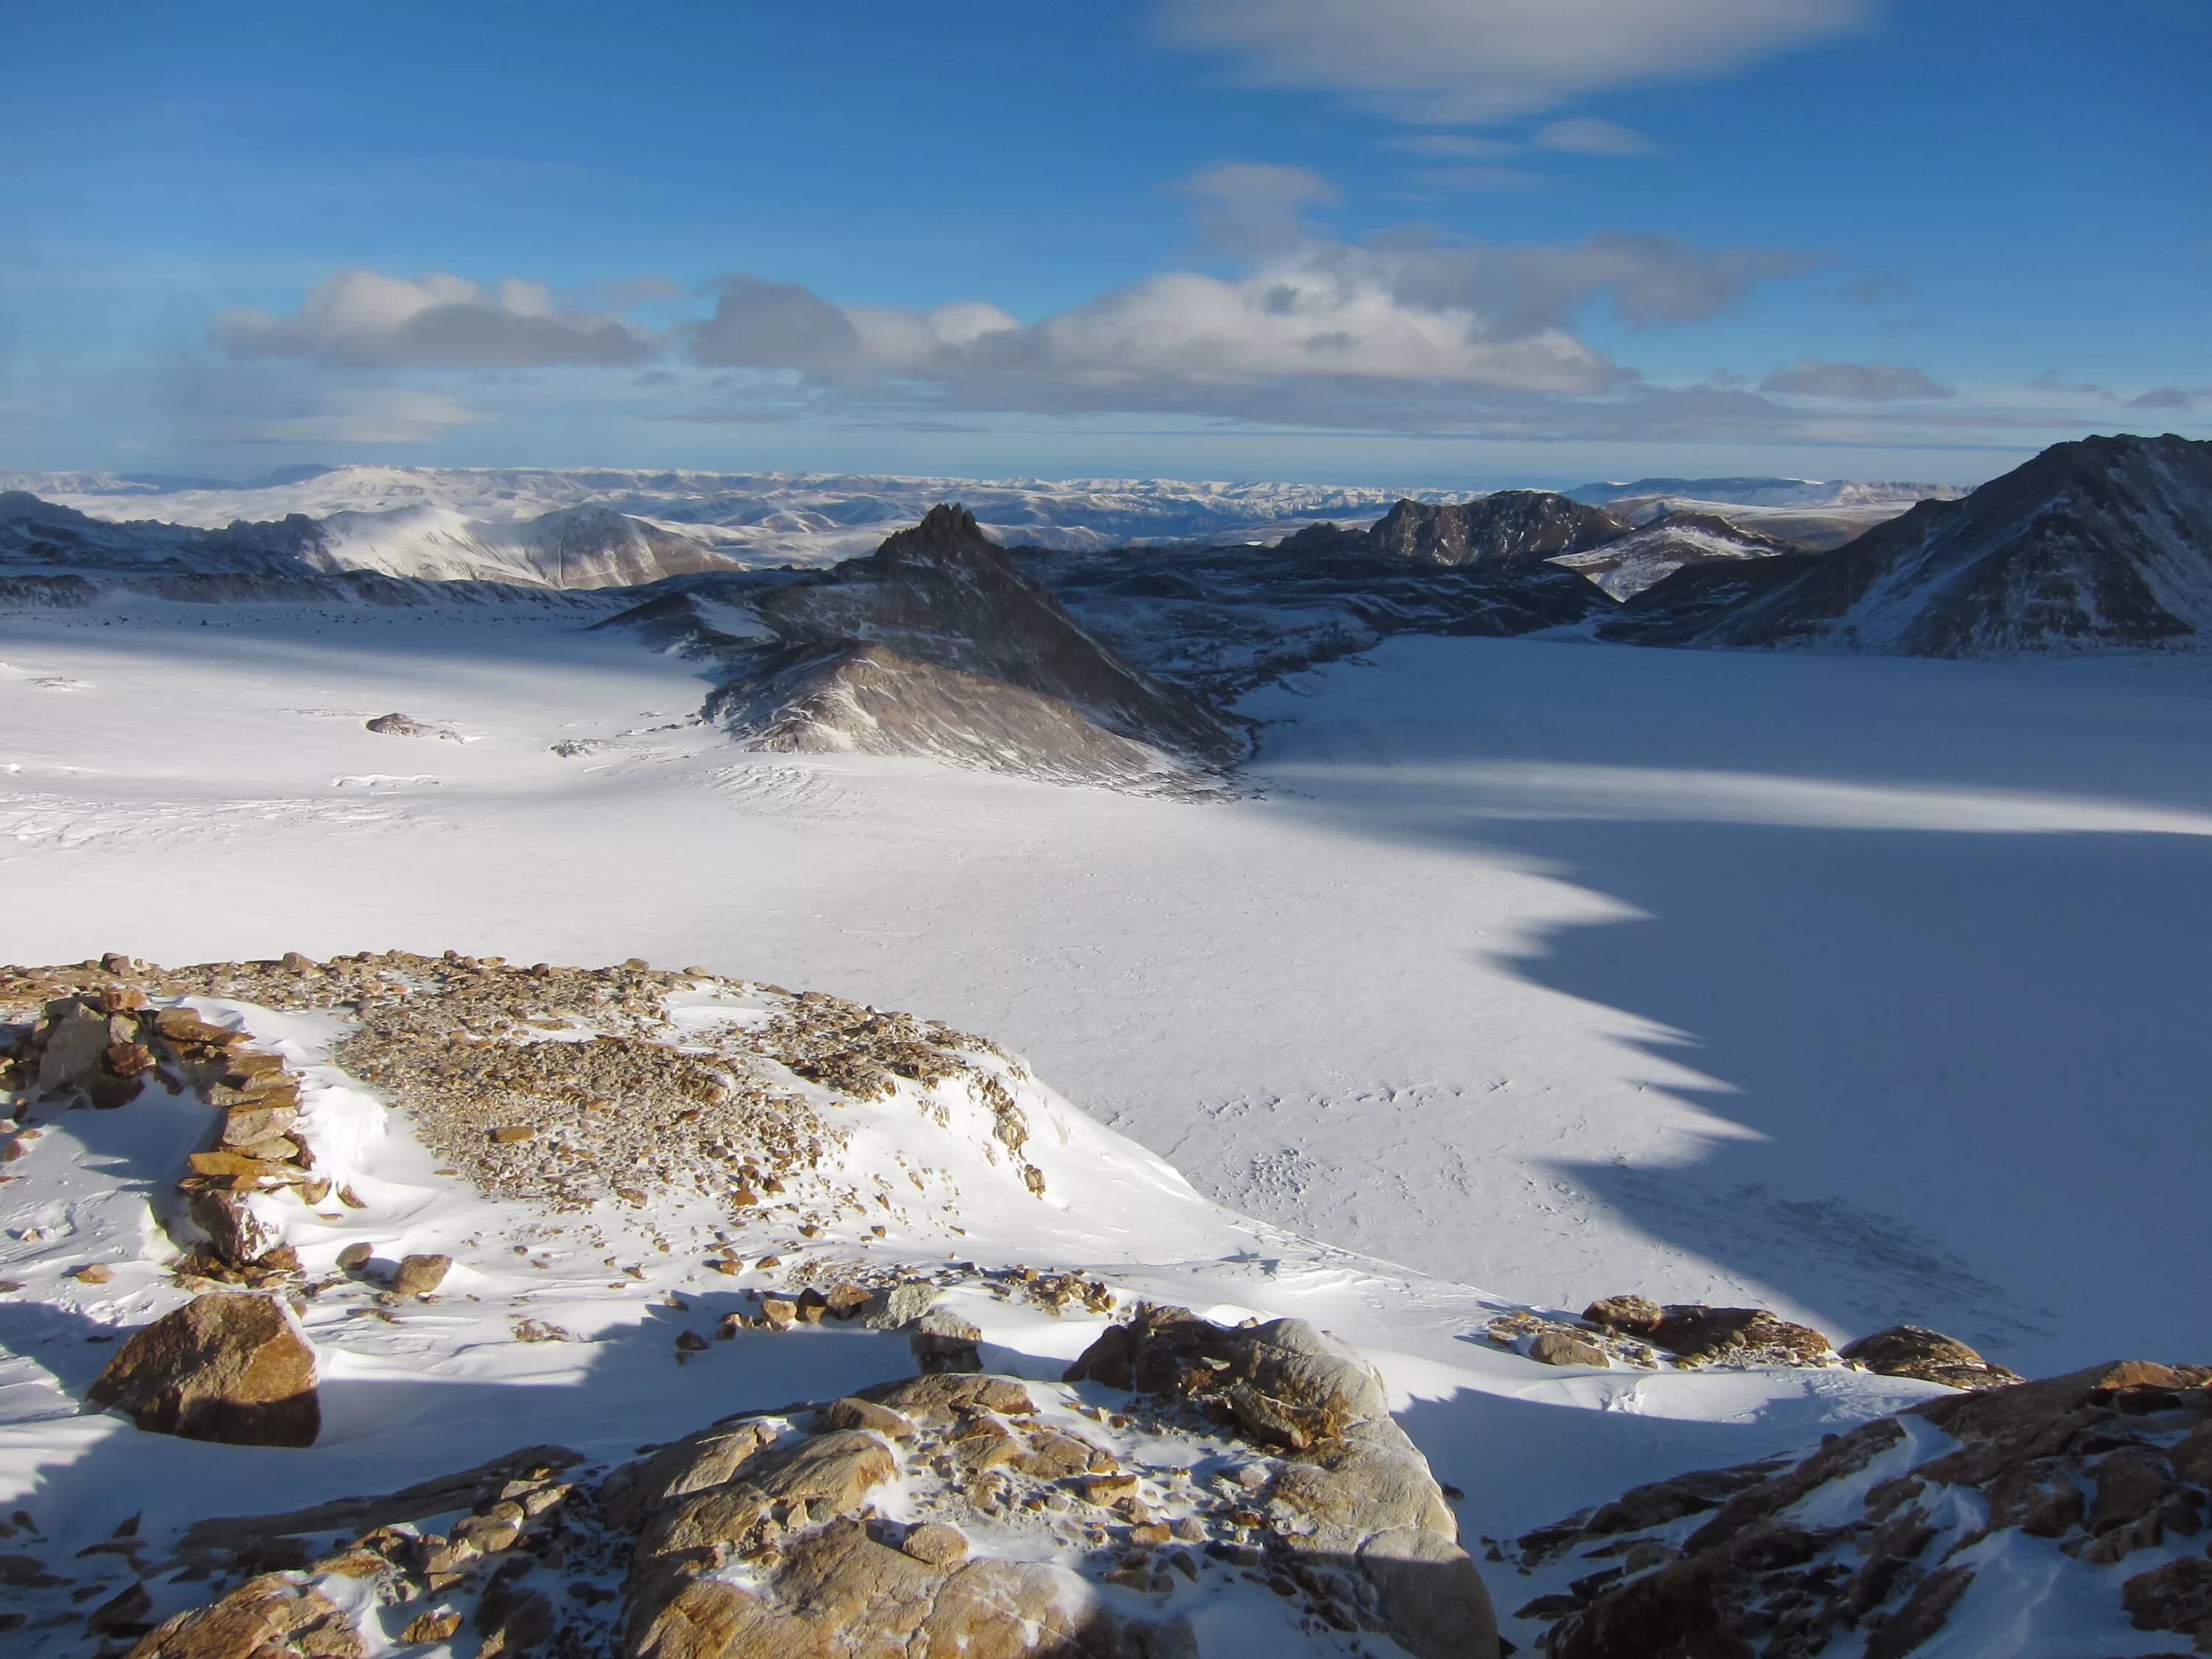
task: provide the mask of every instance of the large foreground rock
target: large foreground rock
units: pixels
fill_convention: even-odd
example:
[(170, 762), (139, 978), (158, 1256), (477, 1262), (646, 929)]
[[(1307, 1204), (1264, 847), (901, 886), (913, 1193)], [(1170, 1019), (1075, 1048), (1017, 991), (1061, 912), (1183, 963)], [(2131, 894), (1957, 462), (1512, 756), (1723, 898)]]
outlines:
[(305, 1446), (313, 1444), (321, 1426), (313, 1350), (282, 1304), (270, 1296), (221, 1291), (209, 1293), (130, 1336), (88, 1392), (90, 1404), (126, 1413), (142, 1429), (191, 1438), (251, 1445)]
[(1354, 1352), (1301, 1320), (1285, 1319), (1241, 1328), (1218, 1326), (1179, 1308), (1147, 1307), (1128, 1323), (1111, 1327), (1071, 1366), (1066, 1377), (1190, 1402), (1284, 1456), (1268, 1506), (1286, 1582), (1305, 1588), (1357, 1624), (1384, 1632), (1418, 1659), (1493, 1659), (1499, 1650), (1494, 1612), (1479, 1571), (1457, 1541), (1457, 1522), (1421, 1454), (1391, 1418), (1382, 1376)]

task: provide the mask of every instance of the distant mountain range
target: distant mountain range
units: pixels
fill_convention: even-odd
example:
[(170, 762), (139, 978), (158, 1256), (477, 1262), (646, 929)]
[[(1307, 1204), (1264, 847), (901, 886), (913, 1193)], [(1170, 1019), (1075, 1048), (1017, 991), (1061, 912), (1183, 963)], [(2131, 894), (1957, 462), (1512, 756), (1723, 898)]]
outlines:
[(1901, 507), (1923, 499), (1952, 499), (1967, 493), (1966, 487), (1913, 483), (1825, 481), (1759, 477), (1698, 478), (1648, 477), (1628, 483), (1593, 483), (1562, 492), (1577, 501), (1601, 507), (1662, 498), (1770, 507), (1893, 505)]
[[(1966, 496), (1881, 504), (1881, 522), (1832, 551), (1774, 533), (1757, 515), (1845, 510), (1814, 505), (1648, 507), (1669, 497), (1625, 496), (1604, 507), (1558, 492), (1509, 490), (1456, 502), (1400, 498), (1364, 528), (1316, 520), (1270, 540), (1110, 545), (1096, 528), (1055, 546), (998, 537), (967, 507), (939, 503), (865, 556), (811, 569), (766, 563), (596, 501), (538, 507), (553, 479), (584, 489), (580, 474), (463, 474), (503, 480), (508, 517), (481, 518), (435, 501), (207, 526), (98, 517), (21, 492), (0, 495), (0, 605), (91, 605), (118, 593), (199, 603), (562, 604), (719, 664), (718, 686), (703, 711), (749, 747), (925, 754), (972, 765), (1126, 787), (1188, 787), (1233, 769), (1249, 742), (1228, 710), (1246, 690), (1405, 633), (1508, 635), (1551, 629), (1617, 643), (1966, 657), (2203, 646), (2212, 635), (2212, 444), (2169, 438), (2103, 437), (2060, 445)], [(1114, 486), (1126, 510), (1188, 521), (1207, 486)], [(1210, 512), (1316, 507), (1331, 493), (1284, 486), (1223, 487)], [(1802, 480), (1643, 480), (1766, 494), (1778, 500)], [(890, 509), (885, 498), (845, 496), (842, 508), (861, 517)]]
[[(149, 520), (206, 530), (304, 516), (331, 524), (326, 555), (332, 563), (397, 575), (557, 581), (560, 568), (516, 550), (517, 527), (575, 509), (599, 508), (694, 543), (696, 559), (748, 565), (825, 565), (868, 551), (940, 501), (961, 501), (987, 535), (1003, 544), (1079, 551), (1136, 544), (1271, 543), (1317, 521), (1372, 523), (1402, 500), (1431, 506), (1466, 501), (1468, 491), (1165, 480), (993, 480), (868, 475), (732, 474), (617, 470), (468, 469), (352, 465), (289, 469), (238, 484), (143, 474), (0, 472), (0, 490), (18, 489), (106, 522)], [(1808, 544), (1834, 544), (1942, 487), (1809, 483), (1799, 479), (1686, 480), (1741, 514), (1790, 514), (1791, 525), (1757, 526)], [(1686, 481), (1642, 480), (1613, 514), (1628, 524), (1657, 514), (1644, 485)]]

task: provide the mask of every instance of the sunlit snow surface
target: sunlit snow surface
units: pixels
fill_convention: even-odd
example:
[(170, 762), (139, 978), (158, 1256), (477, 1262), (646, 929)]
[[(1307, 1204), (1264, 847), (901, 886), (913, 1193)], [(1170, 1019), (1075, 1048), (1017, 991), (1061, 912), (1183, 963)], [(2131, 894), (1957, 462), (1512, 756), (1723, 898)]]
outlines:
[[(1928, 1392), (1847, 1372), (1560, 1374), (1473, 1341), (1498, 1298), (1571, 1309), (1607, 1292), (1771, 1306), (1842, 1339), (1901, 1319), (1942, 1327), (2034, 1375), (2122, 1354), (2201, 1358), (2212, 1142), (2200, 1105), (2212, 1058), (2205, 940), (2212, 938), (2212, 676), (2186, 659), (1998, 665), (1647, 651), (1566, 642), (1407, 639), (1248, 700), (1266, 728), (1249, 797), (1194, 805), (873, 758), (745, 755), (693, 718), (706, 689), (694, 665), (555, 623), (153, 606), (0, 619), (0, 890), (12, 960), (46, 963), (118, 949), (165, 963), (403, 946), (598, 964), (637, 955), (903, 1007), (999, 1039), (1078, 1106), (1169, 1161), (1205, 1195), (1160, 1200), (1169, 1255), (1063, 1237), (1045, 1207), (989, 1248), (1046, 1266), (1118, 1267), (1120, 1283), (1196, 1306), (1311, 1316), (1376, 1354), (1474, 1537), (1531, 1526), (1662, 1473), (1763, 1455)], [(380, 1328), (334, 1359), (342, 1433), (305, 1458), (131, 1437), (182, 1504), (231, 1480), (243, 1510), (389, 1486), (489, 1454), (489, 1438), (568, 1440), (606, 1456), (725, 1412), (893, 1374), (902, 1345), (856, 1335), (740, 1342), (676, 1372), (657, 1296), (696, 1264), (659, 1257), (635, 1291), (528, 1274), (530, 1294), (592, 1337), (576, 1344), (495, 1343), (514, 1286), (469, 1285), (496, 1305)], [(91, 1501), (129, 1429), (69, 1403), (106, 1352), (82, 1337), (167, 1306), (151, 1269), (0, 1307), (5, 1486), (99, 1537), (121, 1516)], [(64, 1230), (8, 1249), (7, 1273), (149, 1224), (100, 1170), (154, 1152), (89, 1144), (75, 1187), (17, 1213), (76, 1118), (21, 1164), (8, 1224)], [(985, 1328), (1008, 1363), (1045, 1375), (1091, 1328), (1027, 1314)], [(461, 743), (369, 733), (362, 720), (393, 710), (454, 730)], [(135, 1134), (118, 1114), (83, 1114), (88, 1135)], [(445, 1231), (495, 1224), (456, 1208)]]

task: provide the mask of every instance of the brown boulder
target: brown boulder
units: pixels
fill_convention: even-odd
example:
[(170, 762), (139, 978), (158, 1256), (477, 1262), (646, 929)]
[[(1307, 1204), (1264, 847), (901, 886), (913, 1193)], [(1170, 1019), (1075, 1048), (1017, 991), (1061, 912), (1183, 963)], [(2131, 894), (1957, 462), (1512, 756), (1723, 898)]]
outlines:
[(307, 1446), (314, 1443), (320, 1424), (313, 1351), (281, 1303), (268, 1296), (220, 1291), (210, 1293), (132, 1334), (87, 1392), (90, 1404), (127, 1413), (142, 1430), (243, 1445)]
[(1530, 1342), (1528, 1357), (1540, 1363), (1556, 1366), (1577, 1365), (1609, 1368), (1610, 1361), (1605, 1351), (1593, 1343), (1579, 1339), (1563, 1330), (1551, 1329), (1540, 1332)]
[(392, 1293), (403, 1297), (425, 1296), (434, 1292), (443, 1282), (452, 1266), (452, 1257), (444, 1255), (423, 1254), (407, 1255), (399, 1263), (391, 1285)]
[(1664, 1315), (1659, 1305), (1641, 1296), (1622, 1295), (1603, 1298), (1588, 1306), (1581, 1316), (1586, 1322), (1633, 1336), (1647, 1337), (1656, 1329)]

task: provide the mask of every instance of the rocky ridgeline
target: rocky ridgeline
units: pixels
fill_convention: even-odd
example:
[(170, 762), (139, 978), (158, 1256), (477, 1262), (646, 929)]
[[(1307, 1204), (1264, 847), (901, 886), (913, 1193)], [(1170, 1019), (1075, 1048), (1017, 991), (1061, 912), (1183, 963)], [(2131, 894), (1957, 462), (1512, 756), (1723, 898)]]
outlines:
[(2042, 1605), (2088, 1608), (2087, 1627), (2171, 1633), (2212, 1653), (2212, 1561), (2203, 1547), (2212, 1472), (2212, 1369), (2124, 1361), (2045, 1381), (1948, 1396), (1827, 1440), (1808, 1458), (1690, 1475), (1653, 1484), (1519, 1540), (1522, 1568), (1572, 1582), (1522, 1607), (1515, 1616), (1545, 1626), (1544, 1649), (1556, 1659), (1668, 1659), (1754, 1654), (1784, 1659), (1834, 1651), (1902, 1659), (1948, 1628), (2015, 1632), (2008, 1611), (2024, 1586), (2061, 1576), (2075, 1582)]
[[(194, 1159), (196, 1186), (238, 1192), (297, 1185), (311, 1204), (325, 1194), (305, 1145), (284, 1133), (296, 1122), (298, 1083), (276, 1055), (253, 1053), (241, 1034), (149, 1001), (202, 997), (241, 1001), (281, 1012), (333, 1012), (356, 1023), (332, 1060), (406, 1114), (418, 1139), (488, 1195), (539, 1201), (571, 1211), (613, 1197), (637, 1206), (678, 1192), (703, 1195), (750, 1219), (772, 1214), (804, 1231), (887, 1204), (886, 1189), (839, 1178), (837, 1163), (847, 1133), (789, 1084), (789, 1075), (863, 1103), (889, 1097), (902, 1081), (927, 1087), (957, 1081), (992, 1115), (990, 1152), (1035, 1194), (1045, 1178), (1023, 1155), (1030, 1125), (1007, 1084), (1028, 1074), (989, 1042), (937, 1024), (825, 995), (653, 969), (639, 960), (601, 969), (512, 965), (499, 958), (388, 951), (311, 960), (301, 955), (165, 969), (118, 956), (62, 967), (0, 969), (0, 1021), (20, 1020), (0, 1088), (27, 1082), (34, 1103), (121, 1105), (155, 1074), (179, 1091), (198, 1091), (233, 1114), (234, 1136), (283, 1124), (246, 1142), (229, 1138)], [(679, 989), (767, 997), (771, 1018), (672, 1031), (666, 999)], [(57, 1051), (53, 1007), (76, 1004)]]
[(1687, 1369), (1713, 1365), (1831, 1367), (1849, 1365), (1885, 1375), (1939, 1382), (1965, 1390), (2002, 1387), (2021, 1381), (2018, 1374), (1987, 1360), (1968, 1345), (1937, 1332), (1910, 1324), (1892, 1327), (1837, 1348), (1823, 1333), (1759, 1309), (1656, 1304), (1638, 1295), (1601, 1298), (1573, 1322), (1522, 1309), (1493, 1318), (1486, 1333), (1493, 1342), (1547, 1365)]
[(204, 1601), (155, 1624), (143, 1581), (97, 1611), (98, 1632), (137, 1638), (131, 1659), (362, 1659), (401, 1644), (482, 1654), (622, 1655), (624, 1659), (785, 1659), (785, 1656), (1086, 1656), (1088, 1659), (1198, 1659), (1194, 1614), (1233, 1607), (1240, 1627), (1322, 1651), (1375, 1654), (1382, 1639), (1421, 1659), (1490, 1659), (1499, 1651), (1487, 1598), (1427, 1464), (1389, 1419), (1380, 1377), (1348, 1350), (1297, 1320), (1224, 1328), (1176, 1309), (1148, 1309), (1103, 1334), (1056, 1385), (939, 1368), (840, 1399), (732, 1415), (612, 1470), (581, 1468), (576, 1453), (540, 1445), (383, 1497), (343, 1499), (284, 1515), (209, 1519), (188, 1529), (168, 1559), (141, 1565), (208, 1585)]

